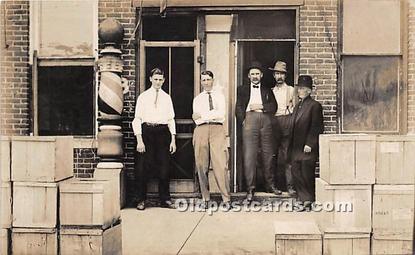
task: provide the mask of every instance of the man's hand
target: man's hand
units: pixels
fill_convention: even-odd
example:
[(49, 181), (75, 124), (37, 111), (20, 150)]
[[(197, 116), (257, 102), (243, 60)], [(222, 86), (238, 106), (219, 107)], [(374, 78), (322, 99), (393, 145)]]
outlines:
[(193, 113), (192, 115), (192, 119), (195, 121), (200, 118), (201, 118), (201, 115), (198, 113)]
[(173, 134), (172, 136), (169, 150), (171, 154), (175, 153), (176, 152), (176, 148), (175, 137)]
[(141, 135), (139, 136), (137, 136), (137, 148), (136, 148), (139, 153), (144, 153), (145, 151), (145, 145), (142, 139)]
[(304, 147), (304, 153), (309, 153), (313, 150), (312, 149), (310, 146), (306, 145)]
[(249, 109), (253, 111), (257, 110), (261, 110), (263, 109), (263, 105), (261, 104), (250, 104), (249, 107)]

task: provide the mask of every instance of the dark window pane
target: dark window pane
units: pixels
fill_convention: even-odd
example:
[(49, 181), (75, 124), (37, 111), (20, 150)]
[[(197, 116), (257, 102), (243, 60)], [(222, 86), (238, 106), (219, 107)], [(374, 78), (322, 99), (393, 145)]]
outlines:
[(191, 41), (195, 40), (196, 36), (196, 17), (188, 16), (184, 16), (168, 17), (162, 18), (159, 16), (147, 16), (143, 18), (143, 39), (149, 41)]
[(172, 65), (171, 70), (172, 74), (171, 79), (172, 79), (171, 84), (172, 90), (171, 95), (175, 110), (176, 119), (185, 119), (183, 118), (191, 119), (192, 113), (192, 105), (194, 94), (194, 48), (172, 48)]
[(93, 74), (93, 67), (39, 67), (38, 104), (39, 128), (39, 135), (93, 135), (94, 124), (94, 107), (95, 101), (94, 97)]
[(343, 131), (350, 132), (375, 131), (379, 132), (386, 131), (398, 131), (398, 125), (399, 107), (398, 103), (399, 83), (399, 57), (377, 57), (345, 56), (343, 63), (343, 121)]
[(238, 14), (238, 25), (233, 27), (236, 29), (236, 33), (234, 35), (235, 39), (296, 39), (296, 19), (295, 10), (282, 10), (280, 11), (256, 11), (242, 12)]
[(167, 47), (147, 47), (146, 50), (146, 73), (145, 82), (146, 86), (145, 87), (146, 89), (151, 87), (151, 83), (149, 79), (152, 68), (153, 69), (157, 67), (162, 69), (164, 71), (165, 75), (165, 81), (162, 87), (162, 88), (166, 93), (170, 93), (169, 88), (169, 48)]

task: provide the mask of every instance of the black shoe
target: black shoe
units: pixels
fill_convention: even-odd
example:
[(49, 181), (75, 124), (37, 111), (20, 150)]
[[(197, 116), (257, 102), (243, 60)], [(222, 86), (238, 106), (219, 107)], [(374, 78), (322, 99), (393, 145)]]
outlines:
[(296, 193), (295, 189), (291, 186), (290, 185), (287, 189), (287, 190), (289, 194), (289, 195), (293, 196), (297, 194)]
[(254, 190), (248, 190), (247, 194), (246, 199), (249, 203), (252, 202), (252, 201), (254, 197)]
[(271, 187), (271, 188), (267, 190), (267, 193), (274, 193), (276, 195), (281, 195), (282, 193), (283, 192), (279, 190), (275, 187)]
[(210, 201), (205, 201), (201, 202), (199, 206), (201, 210), (202, 209), (205, 210), (209, 208)]
[(142, 201), (138, 203), (136, 208), (138, 209), (136, 210), (145, 210), (145, 203), (146, 202)]
[(160, 207), (165, 208), (171, 209), (175, 209), (174, 203), (172, 201), (168, 200), (164, 201), (163, 200), (160, 204)]

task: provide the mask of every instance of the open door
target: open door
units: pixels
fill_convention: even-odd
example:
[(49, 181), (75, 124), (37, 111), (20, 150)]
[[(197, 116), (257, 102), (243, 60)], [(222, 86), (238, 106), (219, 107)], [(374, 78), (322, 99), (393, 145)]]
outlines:
[[(198, 40), (192, 41), (149, 42), (141, 39), (140, 44), (140, 91), (144, 91), (152, 85), (149, 82), (149, 73), (155, 67), (161, 67), (165, 72), (166, 79), (162, 89), (171, 96), (175, 112), (176, 130), (177, 134), (176, 139), (177, 150), (172, 159), (170, 181), (170, 191), (179, 193), (196, 191), (196, 183), (194, 156), (192, 141), (194, 125), (192, 118), (192, 108), (193, 98), (200, 93), (199, 77), (200, 67), (197, 58), (200, 45)], [(150, 182), (148, 189), (149, 192), (157, 192), (157, 182)]]

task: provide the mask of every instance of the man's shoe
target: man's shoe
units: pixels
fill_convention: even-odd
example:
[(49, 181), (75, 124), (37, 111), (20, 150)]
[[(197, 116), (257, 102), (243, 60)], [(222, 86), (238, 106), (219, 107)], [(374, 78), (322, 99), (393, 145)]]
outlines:
[(281, 195), (282, 193), (283, 192), (279, 190), (275, 187), (271, 187), (271, 188), (267, 190), (267, 193), (274, 193), (276, 195)]
[(174, 203), (172, 201), (168, 200), (164, 201), (163, 200), (160, 204), (160, 207), (165, 208), (171, 209), (175, 209)]
[(233, 207), (231, 201), (226, 201), (228, 202), (223, 202), (222, 206), (221, 206), (223, 209), (223, 211), (227, 212), (233, 209)]
[(246, 199), (249, 203), (252, 202), (252, 201), (254, 197), (254, 190), (248, 190), (247, 194)]
[(145, 210), (145, 203), (146, 202), (142, 201), (138, 203), (136, 208), (138, 209), (136, 210)]
[(296, 193), (295, 189), (291, 186), (290, 185), (287, 189), (287, 190), (289, 194), (289, 195), (293, 196), (297, 194)]
[(211, 201), (204, 201), (200, 204), (200, 208), (205, 210), (209, 208), (210, 202)]

